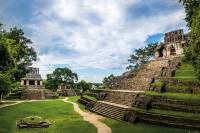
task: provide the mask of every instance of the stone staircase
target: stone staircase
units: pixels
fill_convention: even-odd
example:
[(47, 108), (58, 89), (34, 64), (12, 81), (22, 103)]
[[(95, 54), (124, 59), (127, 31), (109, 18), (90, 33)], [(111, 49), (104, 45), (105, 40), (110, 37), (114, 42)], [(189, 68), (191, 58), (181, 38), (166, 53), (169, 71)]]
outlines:
[(137, 121), (147, 122), (148, 123), (169, 126), (188, 129), (200, 130), (200, 102), (196, 101), (191, 102), (191, 100), (185, 99), (181, 100), (176, 98), (174, 99), (170, 97), (165, 97), (158, 95), (154, 95), (146, 93), (140, 93), (143, 91), (149, 89), (150, 85), (155, 79), (159, 79), (162, 76), (170, 77), (173, 71), (177, 69), (181, 58), (174, 58), (172, 59), (158, 59), (151, 62), (142, 66), (140, 70), (133, 76), (128, 76), (115, 78), (112, 87), (115, 87), (111, 90), (106, 90), (99, 92), (102, 97), (101, 101), (97, 101), (88, 109), (91, 111), (110, 118), (118, 120), (123, 121), (134, 123)]
[(142, 66), (141, 67), (137, 73), (136, 76), (131, 78), (127, 77), (118, 77), (113, 80), (113, 84), (112, 88), (114, 89), (123, 90), (131, 90), (138, 91), (145, 90), (149, 89), (150, 85), (154, 79), (160, 77), (163, 69), (169, 67), (170, 64), (169, 64), (172, 59), (156, 59), (158, 60), (153, 60), (149, 62), (149, 63)]
[(122, 120), (124, 119), (124, 115), (127, 111), (128, 107), (127, 106), (123, 106), (118, 104), (114, 104), (107, 102), (99, 101), (89, 110), (91, 111), (107, 117), (118, 120)]
[(137, 94), (137, 92), (131, 91), (126, 91), (120, 90), (122, 91), (107, 91), (106, 94), (106, 98), (105, 96), (104, 101), (112, 103), (114, 103), (128, 106), (132, 106), (132, 103), (135, 101), (133, 101), (135, 97)]

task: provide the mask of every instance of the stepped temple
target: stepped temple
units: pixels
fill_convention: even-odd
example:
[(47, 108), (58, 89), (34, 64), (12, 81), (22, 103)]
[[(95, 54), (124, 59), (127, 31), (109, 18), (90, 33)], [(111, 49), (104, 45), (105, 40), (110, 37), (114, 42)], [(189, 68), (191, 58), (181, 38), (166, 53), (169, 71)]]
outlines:
[[(120, 76), (113, 78), (112, 89), (108, 90), (94, 90), (91, 95), (96, 96), (97, 100), (98, 101), (94, 101), (83, 96), (79, 101), (80, 103), (85, 104), (87, 108), (91, 111), (99, 114), (105, 116), (118, 120), (126, 121), (131, 123), (135, 123), (140, 121), (155, 124), (177, 127), (193, 129), (200, 129), (200, 119), (195, 119), (187, 118), (180, 115), (183, 114), (193, 115), (190, 113), (200, 112), (200, 102), (193, 102), (193, 103), (189, 100), (179, 100), (171, 98), (167, 98), (162, 96), (164, 92), (187, 93), (200, 93), (200, 87), (194, 82), (184, 82), (174, 79), (173, 77), (181, 64), (181, 60), (183, 53), (183, 48), (187, 46), (188, 38), (183, 32), (183, 30), (177, 30), (165, 34), (165, 41), (159, 45), (155, 53), (155, 59), (146, 64), (142, 65), (138, 71), (133, 73), (131, 72), (127, 72)], [(170, 89), (170, 85), (179, 86), (179, 88), (184, 85), (185, 89)], [(158, 95), (152, 95), (152, 92), (158, 92)], [(156, 86), (152, 86), (157, 82), (161, 83)], [(151, 94), (145, 91), (151, 91)], [(161, 84), (163, 81), (163, 85)]]
[(30, 71), (28, 74), (27, 73), (25, 77), (21, 79), (21, 86), (28, 88), (36, 88), (40, 89), (45, 87), (42, 85), (42, 78), (40, 74), (39, 73), (39, 68), (32, 68), (31, 66)]
[(58, 97), (57, 94), (58, 93), (53, 92), (50, 90), (45, 89), (44, 85), (42, 83), (42, 78), (40, 74), (39, 73), (39, 68), (35, 68), (31, 67), (30, 66), (29, 71), (24, 78), (21, 78), (21, 84), (20, 88), (16, 90), (12, 90), (12, 92), (5, 98), (8, 99), (14, 99), (12, 98), (21, 99), (28, 99), (30, 100), (35, 99), (39, 99), (54, 98)]

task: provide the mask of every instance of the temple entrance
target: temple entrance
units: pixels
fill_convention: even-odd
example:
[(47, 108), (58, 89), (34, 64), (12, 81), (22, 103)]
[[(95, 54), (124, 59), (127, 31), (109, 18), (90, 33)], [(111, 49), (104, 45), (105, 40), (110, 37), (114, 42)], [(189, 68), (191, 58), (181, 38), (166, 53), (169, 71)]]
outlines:
[(29, 85), (35, 85), (35, 81), (33, 80), (29, 80)]
[(176, 51), (173, 45), (172, 47), (171, 45), (170, 50), (170, 55), (176, 55)]

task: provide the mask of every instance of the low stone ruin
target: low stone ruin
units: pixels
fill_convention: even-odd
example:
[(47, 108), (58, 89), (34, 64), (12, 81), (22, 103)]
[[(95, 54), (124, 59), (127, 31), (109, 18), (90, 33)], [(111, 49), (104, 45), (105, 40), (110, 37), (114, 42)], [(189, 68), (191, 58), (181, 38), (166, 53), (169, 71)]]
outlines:
[(22, 91), (22, 95), (21, 99), (35, 100), (35, 99), (39, 100), (37, 99), (41, 100), (39, 99), (55, 98), (58, 98), (58, 94), (54, 92), (50, 91), (52, 90), (42, 89), (26, 89)]
[(60, 96), (77, 96), (77, 95), (74, 89), (69, 85), (63, 83), (59, 85), (57, 91), (57, 92), (59, 95)]
[(48, 120), (38, 116), (29, 116), (31, 117), (27, 117), (20, 120), (16, 122), (17, 127), (20, 128), (48, 128), (51, 124)]

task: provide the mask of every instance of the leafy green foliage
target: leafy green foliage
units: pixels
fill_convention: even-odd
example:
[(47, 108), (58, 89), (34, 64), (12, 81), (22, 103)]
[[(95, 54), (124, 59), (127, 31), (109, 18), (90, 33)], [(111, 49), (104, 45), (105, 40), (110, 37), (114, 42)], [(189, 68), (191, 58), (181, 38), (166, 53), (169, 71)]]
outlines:
[(112, 74), (110, 75), (109, 76), (104, 78), (103, 81), (103, 85), (106, 87), (104, 88), (109, 88), (109, 90), (112, 86), (112, 82), (114, 78), (114, 75)]
[(81, 81), (77, 83), (77, 89), (82, 90), (84, 92), (88, 90), (91, 90), (92, 86), (92, 84), (87, 82), (83, 80), (81, 80)]
[(1, 22), (0, 25), (0, 93), (4, 92), (8, 92), (12, 87), (16, 87), (16, 85), (15, 83), (20, 80), (20, 78), (24, 77), (27, 71), (27, 67), (31, 65), (33, 61), (36, 61), (37, 57), (36, 53), (33, 48), (28, 46), (31, 42), (32, 43), (30, 39), (26, 38), (22, 29), (12, 28), (9, 30), (8, 31), (4, 30), (3, 29)]
[(88, 95), (84, 95), (82, 96), (91, 100), (95, 101), (98, 100), (94, 97)]
[(161, 87), (161, 89), (164, 85), (164, 83), (160, 81), (156, 80), (155, 82), (150, 85), (157, 87)]
[(130, 64), (127, 68), (129, 70), (135, 70), (139, 69), (139, 68), (142, 64), (146, 64), (154, 55), (156, 48), (159, 45), (156, 43), (152, 44), (147, 44), (149, 45), (143, 48), (136, 49), (133, 54), (131, 54), (129, 59), (128, 60)]
[(47, 78), (46, 81), (44, 81), (45, 88), (50, 89), (55, 91), (56, 89), (57, 91), (58, 86), (62, 83), (69, 85), (72, 87), (76, 86), (75, 85), (75, 82), (77, 82), (78, 78), (77, 74), (72, 72), (69, 68), (56, 68), (53, 72), (52, 74), (47, 74)]
[(189, 46), (185, 51), (185, 57), (186, 61), (191, 62), (196, 70), (198, 74), (198, 78), (200, 81), (200, 29), (200, 1), (198, 0), (181, 0), (179, 1), (183, 3), (186, 13), (186, 20), (188, 24), (190, 30), (189, 37)]

